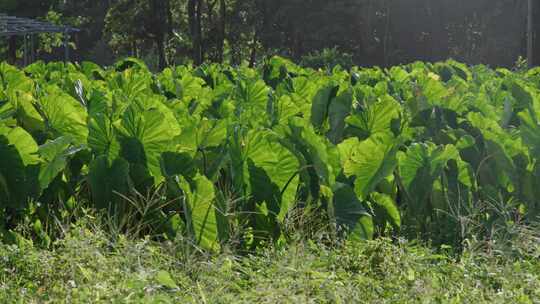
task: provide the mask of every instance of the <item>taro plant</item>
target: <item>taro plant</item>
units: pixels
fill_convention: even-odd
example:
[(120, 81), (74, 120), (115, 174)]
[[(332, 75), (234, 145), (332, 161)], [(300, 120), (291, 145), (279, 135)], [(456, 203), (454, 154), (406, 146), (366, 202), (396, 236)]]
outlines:
[[(45, 210), (54, 210), (60, 201), (83, 204), (146, 226), (138, 235), (148, 233), (170, 238), (182, 236), (204, 250), (218, 251), (229, 242), (242, 249), (252, 249), (265, 243), (283, 241), (287, 236), (286, 229), (304, 212), (311, 217), (318, 215), (328, 234), (340, 239), (364, 239), (400, 233), (432, 239), (437, 242), (459, 244), (464, 237), (459, 220), (477, 212), (477, 202), (493, 200), (512, 203), (516, 218), (529, 222), (539, 215), (538, 195), (539, 125), (539, 76), (535, 70), (521, 73), (481, 66), (471, 67), (452, 61), (433, 64), (420, 62), (388, 69), (370, 68), (335, 69), (330, 73), (300, 67), (285, 59), (274, 57), (256, 69), (209, 64), (198, 67), (176, 66), (153, 75), (140, 60), (126, 59), (106, 69), (87, 62), (79, 64), (37, 63), (20, 70), (4, 63), (0, 64), (0, 201), (2, 233), (10, 231), (35, 203)], [(141, 209), (132, 203), (156, 191), (160, 193), (152, 210)], [(486, 226), (498, 215), (485, 211)], [(41, 223), (51, 212), (38, 212)]]

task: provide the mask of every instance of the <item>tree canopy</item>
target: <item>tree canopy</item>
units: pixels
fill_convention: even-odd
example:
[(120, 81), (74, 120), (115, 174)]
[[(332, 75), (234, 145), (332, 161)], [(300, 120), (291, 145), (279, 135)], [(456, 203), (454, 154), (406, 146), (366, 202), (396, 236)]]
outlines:
[[(433, 61), (451, 58), (471, 63), (485, 63), (503, 66), (513, 65), (520, 55), (525, 55), (527, 2), (519, 0), (404, 0), (400, 1), (382, 0), (136, 0), (31, 0), (23, 1), (5, 0), (0, 3), (0, 11), (18, 16), (57, 20), (84, 29), (75, 39), (78, 59), (107, 64), (119, 58), (132, 55), (146, 59), (157, 68), (190, 60), (196, 64), (206, 61), (240, 63), (244, 61), (253, 64), (270, 54), (280, 54), (299, 61), (306, 56), (327, 48), (336, 48), (338, 54), (349, 54), (355, 64), (385, 66), (418, 60)], [(49, 48), (42, 47), (40, 51), (45, 58), (54, 58)], [(0, 49), (5, 54), (9, 50), (4, 41)], [(534, 14), (540, 20), (540, 10), (536, 7)], [(540, 28), (540, 22), (535, 22), (536, 29)]]

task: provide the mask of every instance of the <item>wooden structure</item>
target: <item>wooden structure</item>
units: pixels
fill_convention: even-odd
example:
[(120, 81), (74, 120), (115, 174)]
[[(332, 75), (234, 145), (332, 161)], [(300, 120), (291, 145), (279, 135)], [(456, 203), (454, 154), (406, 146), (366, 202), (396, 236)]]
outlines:
[(15, 36), (22, 36), (24, 41), (23, 64), (27, 65), (35, 61), (35, 35), (43, 33), (62, 33), (64, 36), (64, 60), (69, 62), (69, 43), (70, 35), (76, 32), (79, 32), (79, 29), (73, 27), (56, 25), (51, 23), (25, 18), (10, 16), (4, 14), (0, 14), (0, 37), (5, 37), (9, 38)]

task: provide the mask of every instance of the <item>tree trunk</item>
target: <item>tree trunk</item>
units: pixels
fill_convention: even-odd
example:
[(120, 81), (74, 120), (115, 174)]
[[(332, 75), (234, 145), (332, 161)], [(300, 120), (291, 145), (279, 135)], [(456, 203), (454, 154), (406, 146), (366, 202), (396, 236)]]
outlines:
[(202, 6), (200, 0), (189, 0), (187, 9), (188, 13), (188, 19), (190, 34), (192, 41), (192, 58), (195, 64), (198, 65), (202, 64), (203, 59), (202, 58), (202, 39), (201, 18)]
[(158, 69), (163, 70), (167, 65), (167, 61), (165, 49), (165, 43), (167, 36), (170, 32), (170, 22), (169, 18), (170, 10), (169, 0), (150, 0), (150, 6), (151, 16), (160, 16), (156, 18), (151, 20), (150, 25), (150, 29), (149, 38), (153, 39), (155, 43), (157, 51), (158, 59)]
[(16, 41), (17, 43), (16, 36), (10, 36), (8, 42), (8, 62), (11, 64), (15, 64), (16, 62), (16, 54), (17, 48)]
[(224, 54), (224, 45), (226, 34), (226, 4), (225, 0), (220, 0), (220, 29), (217, 46), (218, 60), (218, 62), (222, 63), (223, 62)]
[(254, 68), (256, 63), (257, 47), (258, 36), (257, 32), (255, 32), (252, 43), (251, 48), (250, 56), (249, 65), (250, 68)]
[(199, 65), (203, 63), (204, 53), (203, 41), (202, 36), (202, 0), (198, 0), (197, 3), (196, 25), (197, 37), (196, 42), (197, 40), (197, 47), (196, 45), (197, 53), (197, 59), (196, 63)]
[(533, 65), (538, 65), (540, 62), (539, 57), (540, 59), (540, 39), (536, 38), (539, 37), (540, 33), (540, 5), (536, 4), (537, 5), (533, 5), (533, 35), (534, 39), (533, 44)]
[(166, 56), (165, 52), (165, 48), (164, 35), (158, 35), (156, 39), (156, 45), (158, 52), (158, 68), (161, 72), (167, 65)]
[(196, 10), (197, 0), (189, 0), (187, 4), (188, 19), (189, 31), (192, 42), (192, 51), (191, 49), (192, 55), (191, 54), (193, 62), (197, 62), (196, 39), (197, 34), (196, 27)]
[(534, 7), (533, 2), (533, 0), (528, 0), (528, 7), (527, 28), (527, 60), (529, 67), (532, 67), (533, 63), (533, 53), (534, 49), (533, 45), (534, 41), (534, 34), (533, 36), (534, 31), (533, 12)]
[(171, 7), (170, 2), (171, 1), (167, 0), (165, 2), (165, 6), (167, 17), (167, 33), (171, 38), (173, 35), (173, 19)]

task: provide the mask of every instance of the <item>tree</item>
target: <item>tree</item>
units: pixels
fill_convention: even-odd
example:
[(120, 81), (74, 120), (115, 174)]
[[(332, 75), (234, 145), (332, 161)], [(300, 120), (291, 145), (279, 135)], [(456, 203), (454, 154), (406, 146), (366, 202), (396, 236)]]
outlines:
[(534, 6), (533, 4), (533, 0), (528, 0), (527, 15), (527, 61), (530, 68), (533, 64), (533, 53), (534, 43), (534, 24), (533, 17), (534, 15), (533, 10)]
[(190, 34), (192, 42), (192, 56), (193, 60), (197, 65), (202, 64), (204, 57), (204, 49), (202, 43), (202, 24), (201, 20), (202, 8), (202, 0), (188, 0), (187, 6)]
[(169, 0), (120, 0), (109, 9), (106, 19), (106, 29), (112, 36), (117, 35), (121, 37), (116, 41), (122, 46), (134, 49), (134, 45), (139, 41), (149, 40), (153, 42), (157, 50), (158, 58), (158, 68), (163, 69), (167, 64), (167, 60), (165, 52), (165, 44), (166, 38), (170, 30), (170, 21), (168, 17), (170, 14), (170, 5)]

